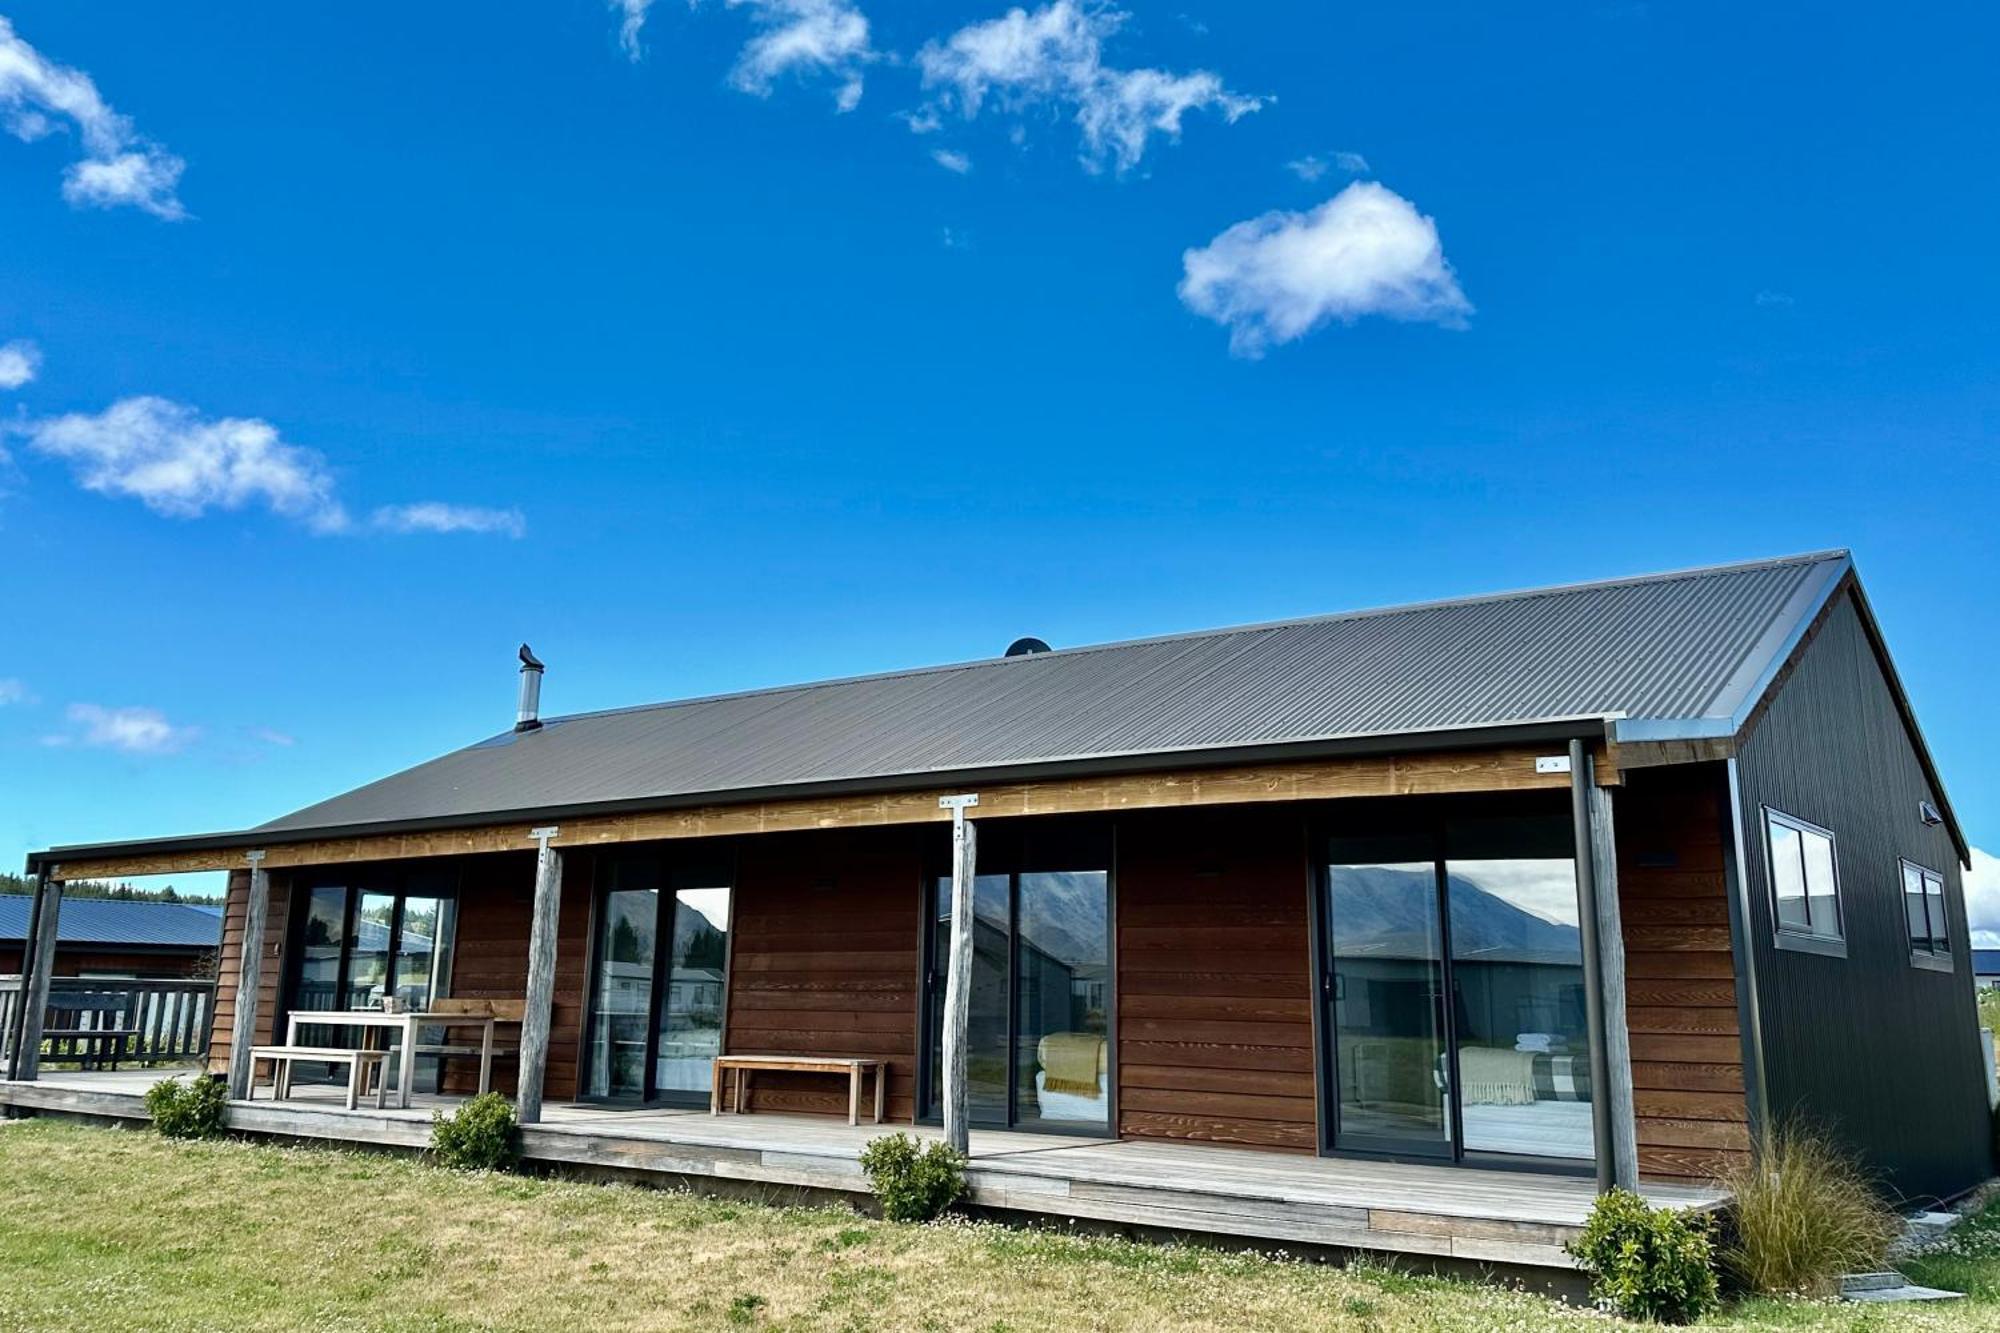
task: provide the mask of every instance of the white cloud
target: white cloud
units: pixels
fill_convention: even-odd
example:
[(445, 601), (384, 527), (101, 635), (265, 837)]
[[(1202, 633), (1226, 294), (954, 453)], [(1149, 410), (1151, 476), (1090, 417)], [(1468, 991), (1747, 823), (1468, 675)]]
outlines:
[(931, 153), (932, 159), (940, 166), (956, 174), (968, 174), (972, 168), (972, 162), (966, 154), (956, 150), (938, 149)]
[(1791, 308), (1796, 305), (1796, 299), (1791, 295), (1777, 290), (1765, 289), (1756, 293), (1754, 303), (1758, 308), (1775, 309)]
[(1274, 211), (1228, 228), (1205, 247), (1186, 250), (1179, 296), (1192, 311), (1229, 327), (1233, 353), (1258, 357), (1272, 344), (1292, 341), (1333, 320), (1348, 323), (1369, 315), (1461, 327), (1472, 310), (1444, 254), (1434, 222), (1393, 192), (1373, 182), (1356, 182), (1308, 213)]
[(0, 390), (13, 390), (21, 387), (35, 378), (41, 365), (41, 355), (38, 347), (32, 340), (13, 340), (0, 346)]
[(1365, 156), (1357, 152), (1347, 151), (1340, 151), (1333, 154), (1333, 162), (1340, 170), (1353, 174), (1367, 173), (1371, 168)]
[(630, 60), (636, 62), (642, 58), (643, 52), (640, 36), (647, 13), (654, 0), (609, 0), (609, 7), (621, 13), (619, 36), (620, 45)]
[(74, 745), (112, 749), (134, 754), (162, 754), (175, 752), (199, 737), (199, 728), (172, 725), (159, 710), (145, 707), (108, 707), (87, 703), (75, 703), (68, 708), (67, 716), (73, 727), (71, 731), (44, 737), (44, 744), (59, 747)]
[(778, 78), (790, 74), (828, 73), (841, 81), (835, 93), (836, 108), (844, 113), (858, 105), (863, 93), (862, 67), (878, 57), (871, 47), (868, 21), (851, 0), (726, 0), (729, 8), (746, 8), (758, 32), (742, 49), (730, 80), (739, 90), (767, 97)]
[(1352, 175), (1366, 174), (1370, 169), (1367, 159), (1360, 153), (1341, 151), (1331, 154), (1330, 158), (1310, 154), (1286, 163), (1285, 168), (1306, 182), (1317, 182), (1333, 169)]
[(10, 22), (0, 16), (0, 112), (4, 112), (8, 129), (25, 142), (51, 135), (66, 122), (78, 133), (85, 156), (66, 172), (62, 195), (74, 206), (135, 206), (164, 219), (180, 219), (186, 214), (174, 191), (184, 167), (182, 160), (138, 135), (129, 119), (109, 108), (87, 73), (52, 63), (16, 34)]
[(1992, 939), (1978, 947), (2000, 947), (2000, 857), (1975, 847), (1970, 850), (1971, 869), (1965, 873), (1962, 882), (1969, 926), (1975, 932), (1987, 931)]
[(0, 678), (0, 706), (33, 703), (34, 698), (24, 682), (17, 678)]
[(518, 539), (526, 535), (526, 519), (520, 510), (456, 505), (443, 502), (429, 501), (382, 507), (375, 510), (371, 521), (376, 528), (398, 534), (443, 533), (499, 534)]
[(1087, 10), (1076, 0), (1057, 0), (1031, 13), (1016, 7), (997, 19), (965, 26), (940, 42), (928, 42), (916, 56), (924, 84), (969, 120), (976, 117), (990, 96), (1005, 109), (1018, 111), (1042, 104), (1071, 107), (1084, 144), (1083, 163), (1094, 171), (1109, 162), (1121, 171), (1136, 166), (1154, 132), (1177, 140), (1183, 115), (1192, 110), (1213, 108), (1231, 122), (1263, 105), (1263, 99), (1229, 92), (1218, 75), (1207, 71), (1178, 74), (1156, 69), (1118, 69), (1103, 64), (1102, 45), (1127, 16), (1111, 9)]
[(318, 532), (338, 532), (348, 527), (348, 516), (336, 497), (334, 478), (318, 452), (283, 442), (275, 425), (255, 418), (203, 419), (195, 409), (156, 396), (122, 399), (97, 415), (79, 413), (28, 421), (14, 428), (36, 452), (69, 462), (80, 485), (95, 492), (134, 497), (159, 514), (194, 518), (213, 508), (232, 510), (257, 502)]

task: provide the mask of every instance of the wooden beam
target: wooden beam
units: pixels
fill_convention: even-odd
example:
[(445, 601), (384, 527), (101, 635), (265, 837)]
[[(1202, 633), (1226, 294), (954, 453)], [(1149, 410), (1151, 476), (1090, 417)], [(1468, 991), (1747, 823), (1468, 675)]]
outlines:
[(543, 827), (530, 831), (538, 844), (528, 959), (528, 969), (518, 1062), (516, 1113), (519, 1124), (537, 1124), (541, 1118), (552, 1012), (563, 855), (549, 844), (560, 831), (555, 827)]
[(969, 1154), (969, 1109), (967, 1103), (967, 1053), (975, 929), (976, 825), (965, 817), (965, 809), (981, 801), (977, 794), (941, 798), (941, 804), (953, 817), (952, 918), (942, 1039), (944, 1071), (943, 1114), (946, 1143), (961, 1154)]
[(229, 1098), (240, 1101), (249, 1097), (255, 1063), (251, 1053), (258, 1040), (257, 1009), (261, 980), (269, 896), (269, 876), (264, 866), (265, 852), (253, 851), (244, 855), (251, 868), (233, 1004), (232, 1033), (227, 1081)]
[(1604, 995), (1603, 1004), (1608, 1078), (1602, 1093), (1611, 1122), (1614, 1185), (1635, 1191), (1639, 1186), (1634, 1084), (1627, 1010), (1627, 986), (1612, 796), (1603, 786), (1591, 785), (1588, 800), (1591, 837), (1589, 852), (1595, 884), (1598, 961)]
[[(1010, 783), (981, 788), (981, 819), (1361, 797), (1567, 789), (1567, 775), (1536, 773), (1534, 760), (1549, 747), (1515, 746), (1469, 751), (1441, 751), (1398, 756), (1368, 756)], [(629, 814), (576, 817), (562, 822), (564, 847), (817, 829), (947, 822), (950, 815), (937, 804), (944, 791), (934, 788), (922, 791), (704, 805)], [(266, 863), (271, 869), (519, 850), (532, 838), (532, 825), (518, 822), (400, 834), (371, 835), (269, 846)], [(187, 850), (160, 854), (75, 861), (58, 867), (63, 877), (102, 879), (239, 867), (240, 850)], [(1596, 781), (1614, 784), (1618, 772), (1605, 763)]]
[(36, 955), (31, 975), (24, 980), (21, 1001), (21, 1045), (15, 1075), (20, 1080), (33, 1081), (38, 1077), (45, 1017), (58, 944), (59, 921), (64, 885), (62, 879), (45, 876), (36, 928)]

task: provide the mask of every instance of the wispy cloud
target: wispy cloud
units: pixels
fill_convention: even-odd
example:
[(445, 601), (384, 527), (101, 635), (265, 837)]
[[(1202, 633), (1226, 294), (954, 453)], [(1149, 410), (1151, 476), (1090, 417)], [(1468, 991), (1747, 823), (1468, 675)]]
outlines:
[(863, 92), (862, 67), (878, 58), (870, 44), (869, 22), (852, 0), (727, 0), (728, 7), (746, 9), (758, 33), (742, 48), (730, 82), (740, 90), (767, 97), (779, 78), (789, 75), (829, 74), (840, 81), (834, 97), (837, 109), (846, 112), (859, 105)]
[(953, 173), (963, 175), (972, 171), (972, 160), (964, 153), (956, 150), (938, 149), (931, 153), (932, 159), (940, 166)]
[(173, 725), (158, 709), (143, 707), (107, 707), (90, 703), (76, 703), (69, 706), (66, 714), (72, 729), (44, 737), (44, 744), (54, 747), (78, 746), (109, 749), (135, 754), (163, 754), (175, 752), (200, 737), (199, 728)]
[(1791, 295), (1777, 290), (1765, 289), (1756, 293), (1754, 303), (1758, 308), (1773, 309), (1787, 309), (1796, 305), (1796, 299)]
[[(144, 396), (122, 399), (101, 412), (26, 419), (0, 428), (25, 440), (31, 452), (67, 463), (78, 485), (99, 494), (135, 499), (157, 514), (190, 520), (209, 513), (260, 507), (320, 534), (350, 533), (358, 528), (339, 496), (335, 474), (320, 451), (285, 441), (276, 425), (258, 418), (206, 418), (195, 408), (160, 397)], [(526, 531), (521, 511), (426, 501), (378, 508), (368, 528), (386, 533), (495, 533), (520, 538)]]
[(289, 734), (269, 727), (254, 726), (247, 729), (248, 736), (253, 740), (266, 745), (283, 748), (293, 747), (296, 743), (296, 738)]
[(1971, 869), (1965, 873), (1962, 882), (1969, 928), (1976, 933), (1985, 932), (1988, 941), (1977, 946), (2000, 948), (2000, 857), (1975, 847), (1970, 850)]
[(621, 15), (619, 34), (620, 45), (630, 60), (637, 63), (643, 56), (641, 32), (653, 0), (609, 0), (609, 7)]
[(1104, 64), (1103, 45), (1127, 17), (1111, 9), (1086, 9), (1076, 0), (1058, 0), (1031, 13), (1017, 7), (995, 19), (965, 26), (941, 41), (926, 43), (916, 58), (924, 86), (969, 120), (977, 117), (989, 98), (1006, 110), (1021, 111), (1043, 104), (1072, 109), (1083, 143), (1082, 161), (1094, 171), (1108, 164), (1123, 172), (1138, 164), (1153, 134), (1177, 140), (1185, 113), (1210, 108), (1232, 122), (1264, 104), (1264, 99), (1234, 93), (1211, 71), (1178, 74), (1158, 69), (1121, 69)]
[(34, 702), (34, 697), (23, 680), (16, 678), (0, 678), (0, 706), (20, 705)]
[(41, 354), (37, 345), (29, 340), (13, 340), (0, 346), (0, 390), (18, 389), (33, 380), (40, 370)]
[(1316, 154), (1309, 154), (1285, 163), (1285, 168), (1303, 180), (1309, 182), (1316, 182), (1335, 169), (1350, 175), (1364, 175), (1370, 170), (1368, 160), (1362, 154), (1346, 151), (1338, 151), (1325, 158)]
[(497, 534), (517, 539), (526, 536), (526, 519), (520, 510), (459, 505), (431, 501), (381, 507), (374, 511), (371, 522), (378, 529), (399, 534), (454, 533)]
[(1462, 327), (1472, 310), (1443, 251), (1434, 222), (1386, 187), (1370, 182), (1356, 182), (1308, 213), (1274, 211), (1228, 228), (1206, 246), (1186, 250), (1179, 296), (1190, 310), (1229, 327), (1231, 351), (1245, 357), (1258, 357), (1272, 344), (1290, 342), (1331, 321), (1349, 323), (1368, 315)]
[(129, 119), (111, 109), (86, 73), (51, 61), (17, 35), (10, 21), (0, 16), (0, 112), (13, 135), (31, 143), (68, 125), (78, 133), (85, 155), (66, 171), (62, 193), (73, 206), (114, 207), (131, 205), (164, 219), (180, 219), (187, 215), (175, 192), (185, 165), (181, 159), (138, 135)]
[(255, 418), (204, 419), (194, 408), (155, 396), (122, 399), (99, 414), (76, 413), (25, 422), (15, 427), (34, 451), (69, 463), (80, 486), (99, 493), (134, 498), (159, 514), (182, 518), (198, 517), (211, 509), (235, 510), (256, 503), (319, 532), (344, 531), (350, 520), (335, 494), (335, 481), (323, 458), (314, 450), (286, 443), (271, 423)]

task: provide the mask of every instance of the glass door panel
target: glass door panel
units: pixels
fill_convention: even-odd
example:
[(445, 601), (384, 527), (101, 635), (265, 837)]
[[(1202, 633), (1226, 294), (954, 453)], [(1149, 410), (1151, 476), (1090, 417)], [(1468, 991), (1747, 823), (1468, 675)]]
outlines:
[(1569, 824), (1559, 817), (1453, 821), (1446, 829), (1446, 872), (1463, 1147), (1469, 1153), (1589, 1160), (1594, 1146), (1578, 901)]
[[(639, 1099), (645, 1095), (646, 1061), (659, 917), (658, 888), (615, 886), (602, 897), (595, 950), (597, 960), (588, 1016), (588, 1096)], [(631, 881), (643, 863), (622, 863), (616, 866), (619, 881)]]
[[(974, 939), (967, 1053), (968, 1117), (972, 1122), (1003, 1126), (1008, 1123), (1008, 1092), (1009, 962), (1012, 935), (1010, 913), (1011, 875), (976, 875), (974, 881)], [(934, 926), (930, 980), (931, 1113), (942, 1114), (942, 1033), (952, 922), (951, 880), (946, 876), (934, 882)]]
[(1025, 873), (1019, 876), (1016, 921), (1015, 1115), (1017, 1123), (1081, 1128), (1109, 1126), (1107, 989), (1109, 976), (1108, 875), (1104, 870), (1062, 873)]
[(665, 993), (659, 1006), (653, 1094), (708, 1097), (714, 1059), (721, 1051), (730, 904), (729, 876), (719, 873), (675, 874), (676, 887), (670, 904), (662, 903), (672, 914), (670, 945), (666, 962)]
[(1443, 937), (1435, 859), (1421, 855), (1424, 839), (1378, 838), (1337, 841), (1326, 881), (1329, 975), (1324, 988), (1336, 1083), (1335, 1147), (1449, 1157), (1452, 1151), (1453, 1127), (1448, 1094), (1451, 1078), (1444, 1014), (1445, 991)]
[(378, 1008), (387, 988), (398, 899), (393, 893), (363, 892), (359, 898), (355, 922), (355, 939), (349, 962), (343, 1008)]

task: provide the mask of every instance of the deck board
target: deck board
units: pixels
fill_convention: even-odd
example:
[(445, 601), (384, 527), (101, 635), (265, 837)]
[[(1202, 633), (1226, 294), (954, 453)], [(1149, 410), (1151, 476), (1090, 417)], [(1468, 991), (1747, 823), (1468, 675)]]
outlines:
[[(1582, 1225), (1596, 1195), (1589, 1178), (1455, 1167), (1295, 1156), (1189, 1143), (1056, 1137), (1048, 1134), (973, 1130), (968, 1178), (972, 1202), (989, 1208), (1166, 1230), (1558, 1269), (1574, 1267), (1560, 1246)], [(931, 1126), (848, 1126), (841, 1118), (768, 1114), (712, 1116), (700, 1109), (658, 1108), (624, 1111), (597, 1106), (553, 1104), (543, 1123), (523, 1131), (523, 1152), (534, 1160), (858, 1193), (867, 1191), (858, 1158), (869, 1139), (900, 1130), (933, 1140), (940, 1132)], [(289, 1102), (233, 1102), (228, 1123), (239, 1130), (406, 1148), (427, 1144), (431, 1111), (460, 1099), (419, 1094), (410, 1109), (343, 1109), (339, 1089), (310, 1087)], [(141, 1095), (160, 1073), (142, 1070), (111, 1073), (54, 1073), (35, 1083), (0, 1083), (0, 1104), (75, 1114), (144, 1118)], [(1654, 1203), (1700, 1208), (1718, 1202), (1715, 1192), (1684, 1186), (1647, 1186)]]

